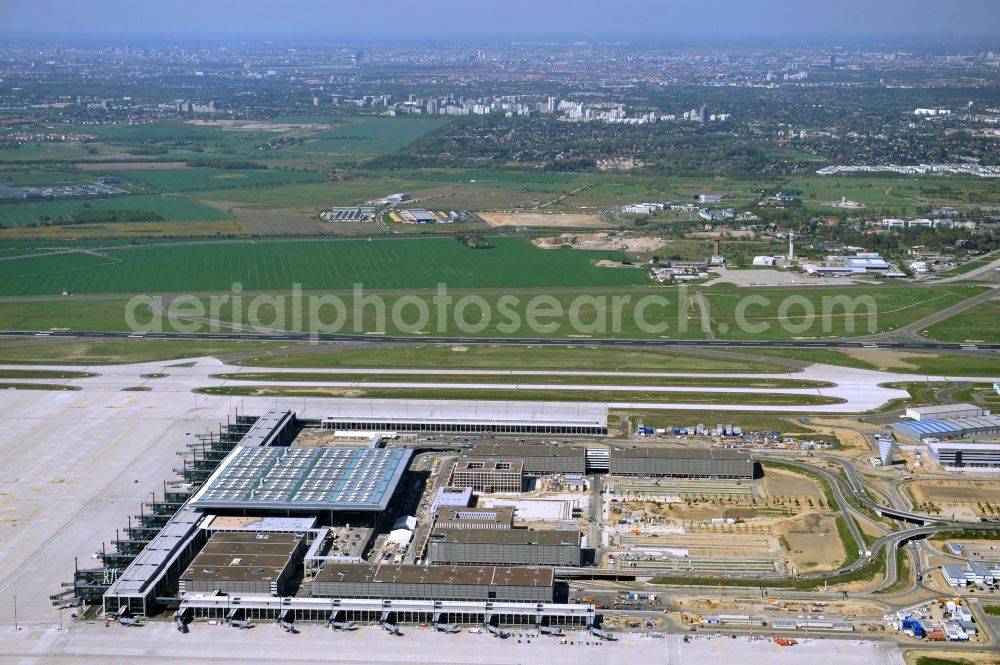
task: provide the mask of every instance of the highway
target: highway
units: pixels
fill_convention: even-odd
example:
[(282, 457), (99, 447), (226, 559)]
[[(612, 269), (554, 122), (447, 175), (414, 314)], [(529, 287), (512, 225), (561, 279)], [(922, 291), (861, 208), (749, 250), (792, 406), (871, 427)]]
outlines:
[(153, 332), (147, 333), (111, 332), (36, 331), (0, 330), (0, 337), (25, 338), (94, 339), (130, 339), (228, 341), (340, 342), (397, 344), (485, 344), (489, 345), (610, 346), (667, 348), (682, 347), (833, 349), (889, 349), (975, 351), (1000, 351), (1000, 343), (981, 343), (971, 344), (942, 342), (901, 340), (883, 341), (845, 340), (751, 340), (729, 341), (722, 340), (570, 338), (453, 337), (449, 336), (420, 337), (359, 334), (330, 334), (287, 332), (250, 333), (242, 332), (192, 333)]

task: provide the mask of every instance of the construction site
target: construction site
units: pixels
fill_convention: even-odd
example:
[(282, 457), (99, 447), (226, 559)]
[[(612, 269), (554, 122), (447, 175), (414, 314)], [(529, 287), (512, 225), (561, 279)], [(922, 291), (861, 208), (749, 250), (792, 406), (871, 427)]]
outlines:
[(607, 545), (604, 562), (607, 567), (642, 570), (652, 574), (677, 575), (719, 575), (773, 579), (793, 577), (800, 572), (830, 570), (838, 567), (846, 555), (821, 487), (810, 478), (782, 470), (769, 470), (765, 477), (748, 480), (657, 479), (607, 478), (604, 497), (602, 539)]

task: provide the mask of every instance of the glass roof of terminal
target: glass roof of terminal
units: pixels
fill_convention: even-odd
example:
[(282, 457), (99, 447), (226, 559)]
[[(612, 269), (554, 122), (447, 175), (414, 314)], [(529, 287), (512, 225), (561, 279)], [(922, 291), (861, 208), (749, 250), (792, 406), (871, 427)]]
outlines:
[(193, 499), (192, 505), (199, 508), (271, 508), (297, 510), (383, 510), (404, 471), (412, 451), (400, 449), (249, 447), (240, 446), (235, 449)]

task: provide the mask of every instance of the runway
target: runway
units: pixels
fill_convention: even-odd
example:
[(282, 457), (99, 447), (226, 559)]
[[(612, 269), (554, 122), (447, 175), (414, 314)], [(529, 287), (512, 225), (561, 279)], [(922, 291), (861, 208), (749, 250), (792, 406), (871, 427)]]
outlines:
[[(310, 372), (307, 368), (262, 368), (229, 365), (214, 357), (117, 365), (0, 365), (0, 370), (19, 370), (88, 371), (96, 376), (65, 379), (18, 379), (18, 383), (58, 384), (86, 391), (108, 392), (139, 388), (146, 393), (184, 393), (206, 388), (240, 388), (255, 387), (324, 388), (349, 390), (384, 389), (529, 392), (540, 393), (590, 392), (648, 394), (650, 399), (597, 402), (610, 410), (710, 410), (853, 414), (877, 409), (892, 400), (908, 398), (908, 391), (883, 385), (889, 383), (1000, 382), (1000, 378), (904, 374), (820, 364), (811, 365), (798, 372), (782, 374), (724, 374), (705, 372), (628, 372), (560, 370), (392, 369), (339, 368), (313, 371), (343, 374), (483, 377), (477, 382), (396, 380), (322, 381), (277, 380), (278, 376)], [(669, 400), (669, 395), (679, 393), (710, 394), (772, 394), (828, 397), (842, 401), (836, 404), (787, 406), (759, 404), (693, 403)], [(825, 387), (767, 388), (740, 386), (739, 380), (795, 379), (833, 384)], [(488, 380), (500, 376), (559, 376), (568, 379), (560, 383), (531, 382), (529, 377), (524, 383), (508, 383)], [(288, 401), (301, 407), (306, 400), (320, 410), (323, 403), (330, 404), (336, 397), (267, 397), (273, 401)], [(701, 386), (685, 379), (732, 377), (735, 386)], [(624, 383), (595, 383), (573, 382), (573, 377), (635, 379)], [(275, 374), (272, 380), (240, 379), (239, 374)], [(662, 379), (671, 379), (670, 385), (664, 385)], [(221, 373), (231, 378), (218, 378)]]

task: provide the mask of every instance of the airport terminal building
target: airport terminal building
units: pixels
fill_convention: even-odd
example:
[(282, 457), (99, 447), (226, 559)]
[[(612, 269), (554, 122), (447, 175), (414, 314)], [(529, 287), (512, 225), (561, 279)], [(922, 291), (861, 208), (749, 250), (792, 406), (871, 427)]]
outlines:
[(496, 401), (448, 402), (437, 400), (347, 399), (339, 399), (333, 413), (321, 420), (323, 429), (339, 431), (390, 432), (413, 432), (519, 434), (583, 435), (603, 436), (607, 434), (607, 410), (604, 405), (560, 402)]

